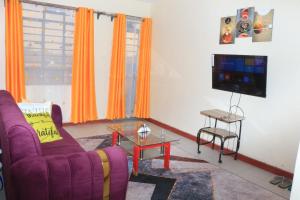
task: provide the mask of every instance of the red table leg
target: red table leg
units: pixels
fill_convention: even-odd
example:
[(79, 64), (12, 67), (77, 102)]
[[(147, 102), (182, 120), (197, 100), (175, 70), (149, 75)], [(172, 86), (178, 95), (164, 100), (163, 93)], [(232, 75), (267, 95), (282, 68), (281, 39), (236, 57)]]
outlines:
[(138, 146), (134, 146), (133, 153), (133, 174), (136, 175), (138, 174), (138, 166), (140, 151), (140, 147)]
[(170, 143), (165, 143), (164, 146), (164, 152), (165, 150), (164, 155), (164, 167), (165, 169), (169, 169), (170, 154)]
[(118, 132), (113, 132), (112, 135), (112, 145), (116, 145), (117, 144), (118, 136)]

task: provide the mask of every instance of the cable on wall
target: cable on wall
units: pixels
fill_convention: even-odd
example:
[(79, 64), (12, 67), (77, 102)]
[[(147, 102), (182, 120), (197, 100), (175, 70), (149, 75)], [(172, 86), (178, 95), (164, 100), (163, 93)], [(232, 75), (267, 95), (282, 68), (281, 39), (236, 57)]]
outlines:
[[(242, 95), (243, 94), (239, 93), (239, 98), (237, 104), (232, 105), (232, 101), (234, 94), (234, 92), (232, 92), (230, 98), (229, 104), (229, 108), (228, 117), (232, 114), (233, 114), (233, 110), (235, 107), (235, 110), (234, 115), (236, 116), (238, 111), (240, 111), (242, 114), (243, 119), (244, 117), (244, 111), (240, 106), (241, 99)], [(237, 122), (233, 123), (235, 124), (235, 129), (234, 133), (237, 134), (238, 129), (237, 126)], [(232, 145), (232, 149), (234, 149), (234, 146), (236, 138), (235, 137)], [(231, 131), (230, 124), (228, 126), (229, 131)], [(229, 141), (227, 144), (227, 149), (229, 146)]]

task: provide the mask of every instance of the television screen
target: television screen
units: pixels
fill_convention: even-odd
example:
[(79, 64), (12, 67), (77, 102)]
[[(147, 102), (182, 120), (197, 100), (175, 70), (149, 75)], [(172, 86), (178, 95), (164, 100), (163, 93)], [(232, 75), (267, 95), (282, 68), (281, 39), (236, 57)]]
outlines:
[(261, 97), (266, 97), (267, 63), (267, 56), (240, 55), (236, 55), (214, 54), (214, 60), (212, 74), (212, 88), (216, 89), (239, 93)]

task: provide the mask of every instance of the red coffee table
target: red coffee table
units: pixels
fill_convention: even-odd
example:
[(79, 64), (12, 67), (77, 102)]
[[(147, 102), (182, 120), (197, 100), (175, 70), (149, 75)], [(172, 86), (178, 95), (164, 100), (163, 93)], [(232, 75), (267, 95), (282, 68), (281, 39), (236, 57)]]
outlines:
[[(138, 173), (138, 164), (139, 160), (149, 159), (164, 156), (164, 168), (169, 170), (170, 151), (171, 143), (180, 140), (172, 136), (170, 136), (170, 132), (166, 130), (151, 124), (144, 121), (127, 121), (119, 123), (115, 123), (107, 127), (113, 131), (112, 136), (112, 145), (118, 145), (120, 146), (133, 156), (133, 172), (136, 176)], [(144, 124), (150, 127), (151, 131), (146, 137), (142, 137), (137, 133), (138, 129)]]

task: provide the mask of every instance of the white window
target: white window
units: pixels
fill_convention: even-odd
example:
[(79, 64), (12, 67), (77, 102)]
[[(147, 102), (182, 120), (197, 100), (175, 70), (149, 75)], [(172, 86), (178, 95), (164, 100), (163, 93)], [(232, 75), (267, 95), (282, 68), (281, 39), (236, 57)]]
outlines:
[(25, 72), (26, 85), (71, 85), (73, 50), (74, 17), (74, 11), (63, 9), (23, 3), (23, 26), (24, 38)]
[(137, 69), (138, 67), (138, 60), (140, 41), (140, 30), (141, 22), (135, 20), (127, 19), (127, 23), (126, 44), (126, 81), (125, 85), (126, 91), (126, 116), (128, 117), (132, 117), (133, 115), (135, 102), (136, 88)]

